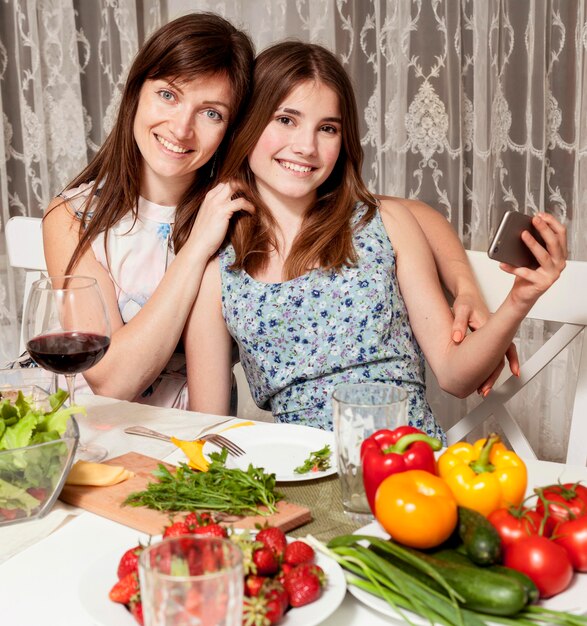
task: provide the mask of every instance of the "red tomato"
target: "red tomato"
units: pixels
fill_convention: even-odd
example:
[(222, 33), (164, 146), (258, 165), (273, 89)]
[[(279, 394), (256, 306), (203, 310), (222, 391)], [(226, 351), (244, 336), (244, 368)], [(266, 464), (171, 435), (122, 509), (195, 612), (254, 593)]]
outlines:
[(578, 483), (567, 483), (563, 484), (552, 485), (535, 490), (539, 497), (538, 501), (536, 505), (536, 510), (543, 515), (546, 509), (556, 521), (565, 521), (576, 517), (580, 517), (587, 514), (587, 488)]
[(530, 577), (536, 585), (542, 598), (548, 598), (561, 592), (568, 587), (573, 576), (573, 570), (570, 558), (565, 549), (544, 536), (536, 535), (531, 535), (511, 544), (505, 551), (504, 565), (520, 571)]
[[(548, 537), (551, 535), (554, 524), (553, 520), (549, 516), (545, 521), (543, 516), (535, 510), (526, 508), (501, 508), (494, 511), (487, 518), (497, 530), (502, 541), (502, 545), (504, 549), (512, 543), (528, 536), (542, 534)], [(543, 519), (544, 521), (544, 526), (541, 533)]]
[(560, 523), (557, 527), (555, 533), (555, 543), (562, 546), (567, 551), (574, 569), (583, 572), (587, 571), (587, 516), (583, 516), (575, 519)]

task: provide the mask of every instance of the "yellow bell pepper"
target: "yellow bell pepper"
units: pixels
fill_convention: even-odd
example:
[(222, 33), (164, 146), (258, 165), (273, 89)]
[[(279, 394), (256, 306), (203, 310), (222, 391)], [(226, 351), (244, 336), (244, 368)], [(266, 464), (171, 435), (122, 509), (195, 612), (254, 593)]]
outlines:
[(475, 510), (486, 516), (498, 508), (520, 504), (524, 498), (527, 485), (527, 471), (524, 462), (512, 451), (506, 448), (497, 434), (490, 434), (488, 438), (479, 440), (472, 445), (465, 442), (459, 442), (449, 447), (438, 459), (438, 473), (448, 484), (459, 505)]

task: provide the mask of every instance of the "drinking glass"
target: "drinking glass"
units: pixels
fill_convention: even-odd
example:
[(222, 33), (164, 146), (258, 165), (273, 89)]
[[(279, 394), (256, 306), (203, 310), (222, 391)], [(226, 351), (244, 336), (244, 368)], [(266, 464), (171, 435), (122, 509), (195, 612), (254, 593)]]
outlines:
[(139, 576), (145, 626), (241, 626), (243, 607), (243, 571), (241, 550), (231, 540), (215, 537), (202, 537), (189, 535), (164, 539), (146, 548), (139, 557)]
[(404, 389), (386, 383), (350, 383), (337, 386), (333, 394), (333, 410), (335, 439), (344, 512), (353, 521), (367, 523), (373, 519), (364, 489), (361, 465), (360, 450), (362, 442), (377, 430), (384, 429), (394, 429), (401, 425), (407, 424), (407, 395)]
[[(34, 282), (31, 288), (23, 317), (24, 337), (29, 354), (39, 366), (54, 373), (65, 375), (71, 406), (75, 403), (74, 391), (76, 374), (85, 371), (102, 359), (110, 344), (110, 325), (105, 303), (96, 280), (92, 277), (67, 275), (44, 278)], [(97, 444), (86, 445), (79, 441), (77, 458), (89, 461), (99, 461), (106, 457), (107, 451)]]

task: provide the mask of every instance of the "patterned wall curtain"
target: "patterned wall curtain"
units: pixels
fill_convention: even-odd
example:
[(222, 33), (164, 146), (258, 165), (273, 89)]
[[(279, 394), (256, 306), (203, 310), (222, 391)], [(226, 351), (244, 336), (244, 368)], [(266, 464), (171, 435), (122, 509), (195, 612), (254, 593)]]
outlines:
[[(76, 0), (0, 0), (0, 106), (3, 122), (0, 126), (0, 179), (1, 227), (11, 214), (40, 215), (52, 195), (75, 174), (103, 139), (116, 106), (118, 92), (131, 56), (147, 34), (163, 22), (190, 11), (207, 10), (219, 13), (250, 32), (258, 49), (287, 36), (322, 43), (337, 53), (354, 80), (359, 105), (365, 154), (364, 176), (373, 192), (420, 198), (447, 216), (468, 248), (484, 250), (502, 212), (510, 207), (527, 213), (548, 209), (568, 225), (570, 258), (587, 260), (587, 0), (203, 0)], [(572, 348), (510, 408), (524, 423), (531, 442), (542, 457), (559, 458), (566, 443), (561, 416), (569, 415), (570, 393), (565, 381), (576, 368), (577, 353)], [(0, 358), (8, 354), (15, 344), (19, 280), (0, 265)], [(445, 427), (465, 411), (463, 404), (446, 398), (431, 384), (430, 397)], [(519, 336), (523, 359), (532, 353), (551, 329), (526, 323)]]

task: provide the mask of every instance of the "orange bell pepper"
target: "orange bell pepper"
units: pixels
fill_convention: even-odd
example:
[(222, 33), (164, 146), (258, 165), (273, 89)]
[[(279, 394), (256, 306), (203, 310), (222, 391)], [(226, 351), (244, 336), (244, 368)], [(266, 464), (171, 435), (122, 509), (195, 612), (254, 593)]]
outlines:
[(387, 532), (398, 542), (411, 547), (421, 549), (435, 547), (447, 539), (452, 533), (457, 523), (457, 503), (447, 484), (440, 478), (425, 470), (406, 470), (408, 471), (390, 475), (382, 481), (377, 490), (375, 498), (375, 517)]
[(512, 451), (506, 448), (497, 434), (492, 434), (486, 439), (477, 440), (473, 445), (465, 442), (459, 442), (447, 448), (438, 460), (438, 473), (450, 487), (459, 505), (475, 510), (486, 516), (499, 508), (520, 504), (524, 498), (527, 485), (527, 471), (524, 462)]

